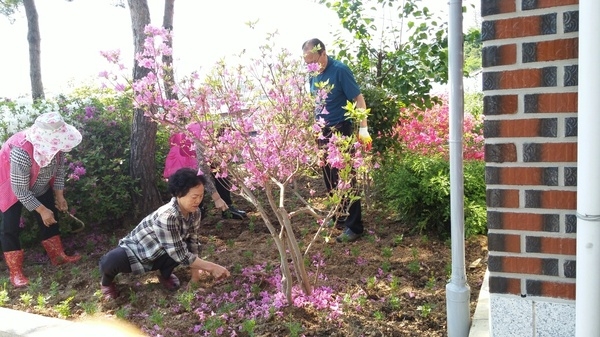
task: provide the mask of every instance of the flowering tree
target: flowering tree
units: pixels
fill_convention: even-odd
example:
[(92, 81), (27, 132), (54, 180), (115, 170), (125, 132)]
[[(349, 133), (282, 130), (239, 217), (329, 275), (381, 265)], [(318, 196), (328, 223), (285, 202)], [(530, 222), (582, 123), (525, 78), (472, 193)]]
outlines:
[[(169, 45), (170, 33), (164, 29), (147, 26), (146, 31), (147, 37), (144, 51), (137, 55), (138, 64), (150, 70), (148, 75), (132, 84), (135, 106), (145, 110), (149, 117), (175, 131), (186, 133), (200, 151), (206, 164), (210, 166), (217, 177), (228, 177), (231, 183), (230, 190), (240, 195), (254, 205), (271, 233), (280, 255), (283, 288), (287, 296), (288, 303), (292, 303), (292, 271), (294, 272), (304, 292), (310, 295), (311, 287), (304, 265), (304, 257), (311, 245), (302, 254), (293, 231), (292, 219), (299, 214), (308, 213), (318, 219), (319, 229), (313, 238), (314, 242), (331, 218), (342, 211), (340, 200), (356, 198), (357, 191), (352, 189), (350, 182), (366, 170), (357, 137), (333, 137), (328, 145), (329, 155), (325, 158), (316, 141), (323, 123), (314, 119), (315, 104), (326, 95), (326, 86), (315, 98), (308, 92), (306, 82), (310, 69), (301, 63), (301, 59), (284, 50), (276, 52), (272, 45), (261, 46), (259, 57), (245, 66), (228, 67), (223, 60), (203, 79), (195, 72), (170, 86), (164, 84), (169, 68), (162, 61), (162, 56), (172, 54)], [(317, 208), (310, 199), (300, 192), (298, 179), (308, 170), (327, 164), (334, 165), (341, 170), (339, 187), (328, 196), (325, 209)], [(121, 69), (116, 53), (106, 53), (106, 57)], [(106, 78), (116, 80), (113, 74), (103, 73)], [(290, 204), (300, 206), (293, 210), (288, 209)], [(170, 87), (176, 95), (165, 91)], [(353, 106), (349, 105), (349, 114), (353, 113)], [(117, 84), (117, 88), (125, 89), (124, 85)], [(295, 199), (295, 203), (287, 203), (291, 199)], [(350, 151), (351, 146), (358, 150)]]

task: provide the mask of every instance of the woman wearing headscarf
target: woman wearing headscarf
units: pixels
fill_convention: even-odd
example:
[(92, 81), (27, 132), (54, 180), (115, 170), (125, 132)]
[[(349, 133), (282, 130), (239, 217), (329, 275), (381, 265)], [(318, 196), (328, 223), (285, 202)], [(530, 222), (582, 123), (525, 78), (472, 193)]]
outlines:
[(19, 237), (22, 229), (19, 225), (22, 207), (33, 213), (38, 223), (43, 245), (52, 264), (57, 265), (76, 262), (80, 259), (79, 255), (67, 256), (64, 251), (60, 236), (57, 220), (58, 211), (68, 211), (68, 206), (63, 193), (66, 167), (65, 152), (68, 152), (81, 142), (82, 136), (78, 130), (65, 122), (58, 112), (49, 112), (39, 116), (32, 126), (11, 136), (0, 148), (0, 211), (2, 215), (2, 224), (0, 228), (0, 242), (10, 274), (10, 280), (14, 287), (26, 287), (29, 282), (22, 269), (24, 256)]

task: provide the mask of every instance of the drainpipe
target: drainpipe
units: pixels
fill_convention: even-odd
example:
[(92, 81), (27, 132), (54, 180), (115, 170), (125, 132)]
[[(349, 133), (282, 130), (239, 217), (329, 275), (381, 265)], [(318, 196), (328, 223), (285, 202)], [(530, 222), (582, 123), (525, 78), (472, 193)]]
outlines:
[(600, 34), (600, 21), (597, 16), (600, 11), (600, 0), (579, 0), (579, 40), (578, 111), (577, 178), (578, 182), (577, 191), (577, 207), (576, 294), (576, 336), (596, 336), (600, 330), (600, 269), (600, 194), (600, 180), (597, 175), (600, 170), (600, 157), (597, 146), (600, 142), (600, 133), (597, 129), (600, 125), (600, 117), (597, 98), (600, 91), (600, 64), (598, 60), (600, 49), (598, 42), (598, 34)]
[(449, 57), (449, 82), (450, 86), (449, 111), (450, 184), (451, 230), (452, 272), (450, 281), (446, 286), (447, 316), (448, 337), (467, 337), (470, 329), (470, 312), (469, 308), (470, 290), (467, 281), (465, 267), (464, 216), (463, 146), (464, 95), (463, 82), (463, 59), (462, 0), (450, 0), (449, 5), (448, 51)]

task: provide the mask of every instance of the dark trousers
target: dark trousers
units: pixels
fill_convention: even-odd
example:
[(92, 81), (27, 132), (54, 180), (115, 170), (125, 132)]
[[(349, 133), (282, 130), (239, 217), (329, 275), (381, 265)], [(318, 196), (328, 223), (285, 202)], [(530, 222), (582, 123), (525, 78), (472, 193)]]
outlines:
[[(110, 251), (102, 257), (99, 263), (99, 267), (102, 275), (101, 285), (108, 286), (112, 283), (115, 277), (120, 273), (131, 273), (132, 271), (128, 256), (125, 249), (121, 247), (117, 247)], [(179, 264), (167, 254), (163, 254), (154, 261), (151, 270), (159, 270), (162, 278), (164, 279), (168, 278)]]
[[(23, 206), (20, 202), (17, 202), (2, 214), (2, 221), (0, 225), (0, 242), (2, 246), (2, 251), (7, 252), (21, 250), (20, 235), (23, 229), (20, 225), (21, 221), (21, 213)], [(33, 215), (39, 227), (40, 236), (42, 241), (60, 234), (58, 222), (54, 224), (50, 226), (45, 226), (39, 213), (33, 210)], [(51, 189), (36, 199), (53, 212), (55, 218), (58, 221), (58, 211), (55, 205), (55, 201), (53, 192)]]
[(231, 194), (230, 190), (228, 188), (230, 185), (228, 178), (216, 178), (213, 173), (213, 176), (215, 180), (215, 187), (218, 193), (221, 198), (228, 206), (232, 205), (232, 201)]
[[(342, 209), (344, 210), (348, 209), (348, 215), (344, 222), (345, 227), (349, 228), (353, 232), (357, 234), (362, 234), (364, 230), (362, 219), (362, 215), (360, 199), (353, 202), (348, 205), (349, 201), (346, 199), (342, 201)], [(320, 140), (320, 144), (324, 145), (328, 143), (329, 138), (331, 138), (333, 132), (338, 132), (345, 136), (351, 136), (353, 132), (352, 124), (350, 121), (346, 121), (333, 126), (323, 128), (323, 136), (327, 139)], [(330, 166), (327, 163), (322, 169), (325, 185), (328, 192), (336, 188), (339, 180), (339, 170)], [(351, 183), (354, 190), (356, 187), (356, 181), (354, 178)]]
[[(215, 181), (215, 188), (227, 206), (231, 206), (233, 204), (233, 200), (231, 200), (231, 191), (227, 188), (231, 185), (229, 182), (229, 178), (216, 178), (213, 172), (213, 177)], [(204, 199), (200, 204), (200, 209), (202, 212), (202, 219), (206, 218), (206, 212), (208, 212), (204, 203)]]
[[(233, 204), (230, 191), (228, 188), (230, 185), (228, 178), (216, 178), (214, 174), (212, 174), (215, 181), (215, 186), (216, 190), (223, 201), (229, 206)], [(206, 217), (207, 211), (206, 206), (204, 200), (200, 203), (201, 215), (202, 220)]]

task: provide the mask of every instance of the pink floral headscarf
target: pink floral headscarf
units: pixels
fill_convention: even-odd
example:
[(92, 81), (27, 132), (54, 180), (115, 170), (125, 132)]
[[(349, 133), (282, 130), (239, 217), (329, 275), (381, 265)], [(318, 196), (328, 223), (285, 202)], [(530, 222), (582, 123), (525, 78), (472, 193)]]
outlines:
[(36, 120), (34, 124), (26, 131), (26, 139), (33, 144), (33, 158), (40, 167), (44, 167), (50, 164), (51, 161), (59, 151), (68, 152), (78, 145), (82, 139), (81, 133), (75, 128), (65, 122), (60, 114), (56, 112), (51, 112), (40, 115)]

